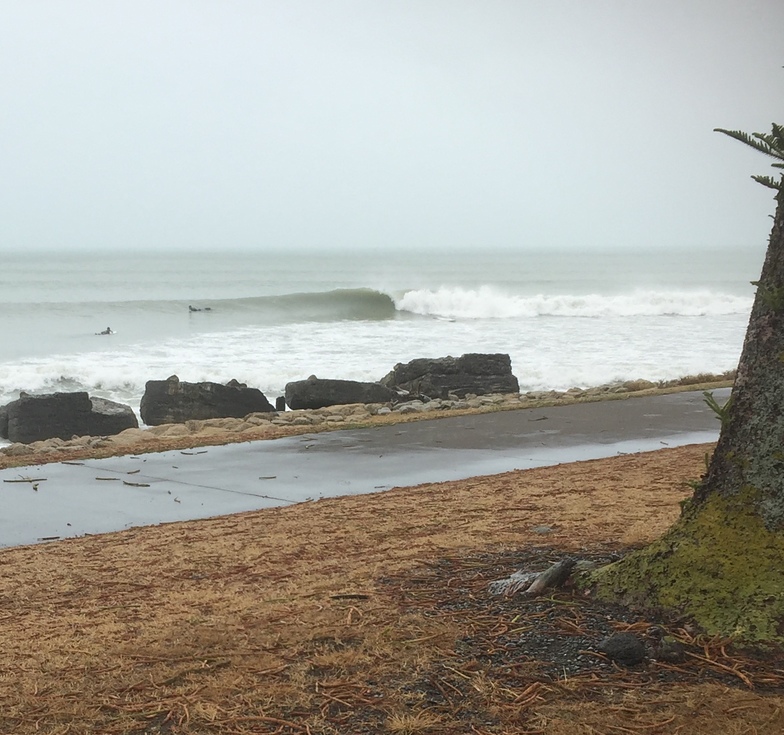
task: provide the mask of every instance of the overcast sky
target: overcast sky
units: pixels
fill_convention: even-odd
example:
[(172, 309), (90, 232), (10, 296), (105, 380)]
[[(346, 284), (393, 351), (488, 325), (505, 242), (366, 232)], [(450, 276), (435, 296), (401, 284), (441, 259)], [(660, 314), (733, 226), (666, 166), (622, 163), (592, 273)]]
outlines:
[(773, 193), (750, 180), (751, 173), (772, 173), (766, 158), (711, 130), (718, 127), (768, 132), (772, 121), (784, 122), (784, 2), (776, 0), (26, 0), (2, 0), (0, 10), (0, 250), (274, 249), (625, 248), (758, 245), (767, 241)]

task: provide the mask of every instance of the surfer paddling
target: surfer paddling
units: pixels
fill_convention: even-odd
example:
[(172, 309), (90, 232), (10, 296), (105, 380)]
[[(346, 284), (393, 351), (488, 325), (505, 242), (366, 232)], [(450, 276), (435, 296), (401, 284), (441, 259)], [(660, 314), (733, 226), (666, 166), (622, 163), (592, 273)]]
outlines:
[(110, 327), (107, 327), (106, 329), (98, 333), (95, 334), (97, 335), (110, 335), (114, 333)]

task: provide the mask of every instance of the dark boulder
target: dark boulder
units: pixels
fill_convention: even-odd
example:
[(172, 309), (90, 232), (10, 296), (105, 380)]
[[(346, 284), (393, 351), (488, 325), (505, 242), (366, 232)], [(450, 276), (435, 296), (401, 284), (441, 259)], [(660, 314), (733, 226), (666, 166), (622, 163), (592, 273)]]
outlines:
[(84, 433), (94, 436), (105, 436), (118, 434), (129, 428), (138, 428), (138, 419), (130, 406), (105, 399), (91, 396), (92, 410), (90, 424), (90, 431)]
[(442, 358), (424, 358), (416, 359), (406, 364), (397, 364), (390, 373), (380, 381), (385, 386), (435, 398), (444, 397), (449, 393), (454, 393), (461, 398), (470, 393), (477, 395), (493, 393), (516, 393), (520, 390), (517, 378), (511, 373), (511, 361), (509, 355), (500, 353), (492, 354), (469, 353), (456, 358), (450, 356)]
[(0, 436), (13, 442), (28, 443), (54, 438), (70, 439), (74, 436), (103, 436), (117, 434), (129, 428), (138, 428), (138, 421), (130, 406), (99, 398), (90, 398), (86, 391), (37, 395), (21, 394), (20, 398), (0, 408)]
[(393, 390), (378, 383), (330, 379), (320, 379), (312, 375), (306, 380), (290, 382), (285, 387), (285, 399), (289, 407), (293, 409), (314, 409), (337, 405), (360, 403), (385, 403), (398, 399), (398, 394)]
[(150, 426), (172, 423), (183, 423), (189, 420), (201, 420), (215, 418), (241, 418), (251, 413), (276, 411), (261, 391), (233, 380), (224, 385), (211, 382), (190, 383), (181, 381), (174, 375), (165, 380), (148, 381), (140, 405), (140, 413), (143, 422)]

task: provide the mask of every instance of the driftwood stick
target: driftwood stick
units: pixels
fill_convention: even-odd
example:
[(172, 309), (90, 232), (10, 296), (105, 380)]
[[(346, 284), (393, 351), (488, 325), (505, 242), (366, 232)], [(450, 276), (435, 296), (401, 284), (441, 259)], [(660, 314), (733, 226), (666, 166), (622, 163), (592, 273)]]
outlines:
[(516, 571), (508, 578), (491, 582), (488, 587), (491, 594), (510, 596), (520, 593), (527, 596), (537, 596), (543, 593), (546, 589), (559, 587), (567, 580), (576, 564), (576, 560), (567, 557), (552, 565), (543, 572), (528, 572), (524, 570)]
[(537, 596), (541, 594), (548, 588), (555, 588), (560, 586), (568, 579), (575, 564), (575, 560), (567, 557), (551, 566), (537, 577), (523, 594), (527, 596)]

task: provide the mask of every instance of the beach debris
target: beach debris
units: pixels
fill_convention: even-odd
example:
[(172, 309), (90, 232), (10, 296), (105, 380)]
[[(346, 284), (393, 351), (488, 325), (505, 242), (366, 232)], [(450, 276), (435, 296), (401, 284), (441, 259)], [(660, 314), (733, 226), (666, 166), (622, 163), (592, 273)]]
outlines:
[(490, 594), (510, 596), (519, 593), (532, 597), (540, 595), (547, 589), (561, 587), (569, 577), (576, 563), (574, 559), (567, 557), (552, 565), (543, 572), (528, 572), (524, 570), (519, 570), (505, 579), (493, 581), (489, 585)]
[(259, 479), (262, 480), (267, 480), (276, 479), (276, 476), (260, 476)]
[(130, 475), (139, 473), (140, 471), (140, 469), (135, 469), (137, 470), (128, 471), (126, 474)]
[(151, 486), (147, 483), (141, 483), (131, 482), (124, 480), (123, 479), (123, 484), (128, 486), (137, 487), (149, 487)]
[(642, 662), (646, 657), (646, 651), (645, 646), (641, 639), (633, 633), (627, 632), (619, 632), (613, 634), (601, 641), (597, 648), (610, 659), (625, 666), (633, 666)]
[(47, 478), (21, 478), (17, 479), (4, 479), (3, 482), (8, 483), (37, 483), (42, 481), (46, 481)]
[(118, 481), (121, 479), (117, 477), (103, 477), (97, 476), (99, 477), (95, 477), (95, 480), (102, 481)]
[(58, 540), (62, 537), (58, 536), (47, 536), (45, 537), (40, 537), (39, 536), (38, 541), (49, 541)]
[(513, 573), (507, 578), (490, 582), (488, 588), (491, 594), (496, 595), (500, 595), (511, 596), (524, 589), (528, 589), (533, 581), (541, 574), (538, 572), (526, 572), (521, 570)]
[(330, 599), (335, 600), (365, 600), (370, 599), (370, 595), (363, 593), (342, 593), (338, 594), (330, 595)]
[(649, 628), (647, 632), (648, 637), (651, 642), (653, 657), (658, 661), (674, 664), (682, 663), (686, 657), (685, 647), (677, 640), (673, 636), (669, 635), (665, 629), (658, 625), (654, 625)]
[(569, 577), (576, 563), (574, 559), (567, 557), (562, 560), (554, 564), (536, 578), (524, 593), (529, 596), (536, 596), (543, 593), (547, 588), (556, 588), (562, 586)]

